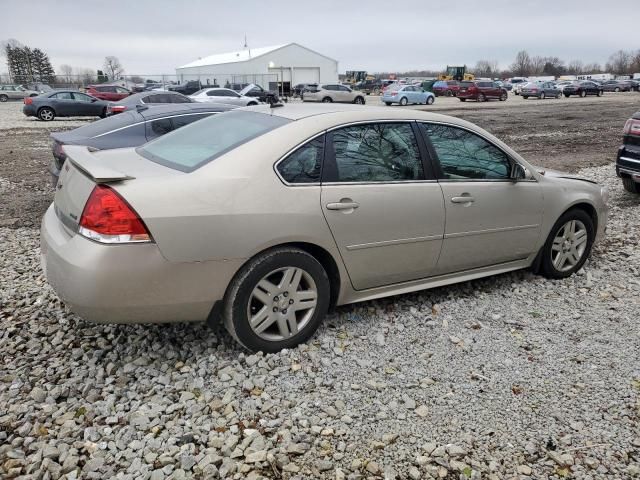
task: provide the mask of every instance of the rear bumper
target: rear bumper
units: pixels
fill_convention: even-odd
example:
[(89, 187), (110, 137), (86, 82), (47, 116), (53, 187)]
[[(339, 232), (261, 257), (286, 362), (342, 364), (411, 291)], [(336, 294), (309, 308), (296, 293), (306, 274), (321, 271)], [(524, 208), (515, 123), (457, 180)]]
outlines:
[(32, 103), (31, 105), (24, 105), (23, 109), (23, 113), (27, 116), (36, 116), (37, 112), (35, 107)]
[(619, 148), (616, 163), (616, 174), (620, 177), (631, 177), (640, 182), (640, 151), (637, 152), (633, 151), (628, 151), (624, 146)]
[(168, 262), (162, 255), (156, 244), (101, 245), (76, 234), (72, 235), (57, 218), (52, 204), (43, 218), (41, 229), (41, 261), (48, 281), (58, 295), (73, 312), (90, 321), (101, 323), (158, 323), (206, 320), (215, 302), (223, 299), (227, 285), (243, 261), (239, 260), (180, 263)]

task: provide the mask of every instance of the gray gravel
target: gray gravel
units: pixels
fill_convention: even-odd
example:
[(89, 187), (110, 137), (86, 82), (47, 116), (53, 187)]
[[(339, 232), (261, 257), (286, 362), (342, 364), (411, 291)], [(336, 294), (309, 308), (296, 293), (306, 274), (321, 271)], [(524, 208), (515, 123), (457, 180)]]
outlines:
[[(0, 467), (1, 478), (176, 479), (187, 478), (472, 479), (625, 479), (640, 475), (640, 336), (637, 322), (640, 310), (640, 200), (622, 191), (611, 165), (582, 172), (611, 188), (611, 216), (608, 235), (580, 274), (563, 281), (552, 281), (523, 272), (337, 309), (309, 344), (273, 355), (247, 355), (223, 331), (200, 325), (107, 326), (90, 324), (67, 312), (44, 280), (40, 269), (37, 230), (0, 228)], [(7, 195), (12, 186), (0, 181), (0, 194)]]

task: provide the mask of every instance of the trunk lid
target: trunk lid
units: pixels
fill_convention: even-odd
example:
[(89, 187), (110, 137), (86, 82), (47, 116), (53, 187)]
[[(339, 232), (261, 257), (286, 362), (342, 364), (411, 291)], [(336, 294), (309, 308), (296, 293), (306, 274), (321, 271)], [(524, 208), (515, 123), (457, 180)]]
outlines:
[(104, 151), (94, 151), (84, 146), (68, 146), (63, 147), (67, 158), (61, 171), (54, 198), (54, 208), (59, 219), (71, 232), (76, 233), (84, 207), (92, 191), (97, 184), (110, 184), (135, 181), (136, 178), (146, 178), (161, 175), (181, 175), (182, 173), (149, 161), (138, 155), (133, 148)]

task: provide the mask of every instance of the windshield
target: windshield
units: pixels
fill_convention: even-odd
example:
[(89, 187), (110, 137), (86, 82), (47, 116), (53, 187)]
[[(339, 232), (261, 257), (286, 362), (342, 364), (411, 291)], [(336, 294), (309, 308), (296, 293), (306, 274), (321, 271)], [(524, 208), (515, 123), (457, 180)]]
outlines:
[(238, 92), (241, 95), (245, 95), (252, 90), (257, 87), (260, 89), (256, 84), (250, 84)]
[(149, 160), (174, 169), (186, 172), (191, 172), (229, 151), (263, 134), (290, 122), (290, 120), (277, 116), (253, 112), (229, 112), (201, 120), (167, 134), (137, 149), (138, 153)]

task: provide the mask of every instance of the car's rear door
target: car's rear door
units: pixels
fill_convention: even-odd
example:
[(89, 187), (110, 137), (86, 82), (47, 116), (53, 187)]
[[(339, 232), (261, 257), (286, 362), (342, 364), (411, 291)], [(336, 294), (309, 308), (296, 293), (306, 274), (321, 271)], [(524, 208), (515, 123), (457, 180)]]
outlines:
[(435, 123), (420, 123), (421, 128), (437, 159), (435, 167), (443, 193), (446, 213), (446, 227), (442, 250), (437, 268), (439, 275), (525, 259), (535, 251), (541, 234), (543, 206), (542, 190), (536, 180), (528, 179), (515, 182), (511, 178), (513, 162), (505, 152), (488, 140), (476, 133), (458, 126)]
[(60, 92), (49, 98), (55, 99), (52, 105), (57, 116), (70, 116), (77, 115), (75, 112), (76, 106), (76, 102), (71, 92)]
[(444, 209), (442, 191), (439, 185), (433, 178), (430, 163), (426, 162), (426, 148), (417, 134), (416, 122), (406, 121), (356, 123), (330, 131), (327, 136), (327, 146), (322, 177), (321, 207), (343, 260), (354, 288), (360, 290), (427, 277), (434, 273), (441, 247), (444, 230)]

